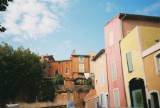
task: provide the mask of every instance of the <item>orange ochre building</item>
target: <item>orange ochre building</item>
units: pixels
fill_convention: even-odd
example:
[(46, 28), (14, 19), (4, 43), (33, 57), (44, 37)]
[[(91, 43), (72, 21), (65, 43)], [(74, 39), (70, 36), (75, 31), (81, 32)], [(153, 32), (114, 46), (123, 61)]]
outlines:
[[(66, 106), (68, 101), (72, 101), (74, 104), (76, 108), (84, 108), (84, 102), (83, 100), (87, 93), (88, 93), (89, 89), (90, 88), (85, 88), (86, 86), (82, 84), (76, 84), (73, 82), (77, 79), (86, 79), (85, 77), (86, 75), (89, 76), (90, 70), (90, 56), (88, 55), (82, 55), (72, 54), (70, 58), (71, 59), (65, 60), (55, 60), (53, 56), (52, 55), (42, 56), (41, 59), (46, 61), (48, 65), (45, 69), (45, 75), (46, 77), (51, 79), (54, 78), (55, 75), (58, 74), (62, 75), (64, 78), (64, 85), (60, 88), (64, 89), (60, 91), (62, 92), (57, 92), (57, 94), (55, 100), (54, 99), (55, 106)], [(84, 93), (81, 89), (82, 92), (79, 92), (79, 90), (82, 88), (84, 88)]]

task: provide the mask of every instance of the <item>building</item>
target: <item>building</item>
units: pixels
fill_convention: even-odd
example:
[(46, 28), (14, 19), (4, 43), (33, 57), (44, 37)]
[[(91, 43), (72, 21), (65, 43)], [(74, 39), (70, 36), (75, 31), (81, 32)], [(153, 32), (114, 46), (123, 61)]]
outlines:
[(107, 58), (107, 72), (109, 89), (108, 94), (109, 92), (109, 105), (111, 108), (114, 107), (126, 107), (128, 102), (127, 101), (125, 92), (125, 88), (123, 76), (122, 62), (121, 55), (120, 46), (120, 42), (123, 38), (127, 36), (127, 34), (131, 32), (136, 26), (147, 26), (156, 27), (160, 27), (160, 21), (159, 17), (147, 16), (138, 15), (121, 13), (119, 15), (115, 17), (105, 25), (104, 29), (105, 35), (105, 47)]
[(91, 62), (93, 66), (90, 66), (94, 69), (90, 69), (93, 71), (95, 77), (94, 82), (95, 80), (94, 84), (95, 88), (90, 90), (90, 91), (85, 98), (85, 108), (108, 108), (108, 86), (107, 81), (106, 64), (106, 59), (105, 50), (103, 49), (99, 51), (93, 58)]
[(150, 107), (151, 108), (159, 108), (160, 106), (160, 87), (158, 82), (160, 82), (160, 42), (158, 42), (154, 45), (153, 45), (147, 49), (143, 51), (143, 57), (144, 69), (146, 80), (146, 84), (148, 91), (148, 103)]
[[(155, 87), (153, 87), (153, 85), (157, 85), (157, 87), (158, 87), (157, 80), (158, 82), (160, 77), (159, 77), (155, 75), (156, 72), (152, 70), (155, 66), (152, 62), (155, 59), (149, 60), (147, 59), (152, 58), (152, 55), (153, 51), (149, 53), (148, 51), (150, 47), (154, 46), (156, 44), (158, 47), (156, 40), (159, 40), (160, 38), (160, 27), (142, 26), (136, 26), (133, 30), (129, 32), (127, 36), (122, 39), (120, 43), (121, 47), (122, 61), (123, 65), (123, 69), (125, 88), (128, 106), (131, 107), (137, 107), (146, 108), (152, 103), (152, 106), (154, 106), (153, 101), (154, 99), (151, 99), (152, 101), (153, 102), (147, 100), (150, 100), (150, 94), (148, 93), (153, 91), (151, 90), (159, 90), (159, 89)], [(159, 49), (153, 48), (151, 48), (155, 51), (157, 51)], [(159, 108), (159, 104), (158, 102), (158, 107), (153, 107), (151, 108)], [(155, 96), (158, 100), (156, 101), (159, 101), (158, 96), (157, 94), (157, 97)], [(144, 61), (143, 59), (143, 55), (145, 55), (144, 57)], [(155, 79), (155, 82), (152, 80)], [(152, 88), (152, 89), (150, 88), (151, 86)], [(153, 71), (148, 71), (151, 70)], [(153, 76), (155, 77), (150, 77)]]
[(83, 100), (85, 96), (88, 92), (90, 88), (87, 84), (87, 78), (89, 77), (90, 69), (90, 56), (88, 55), (80, 55), (72, 54), (69, 60), (56, 60), (52, 57), (54, 56), (42, 56), (43, 59), (40, 59), (46, 62), (45, 75), (46, 76), (51, 79), (54, 79), (55, 75), (62, 75), (64, 79), (64, 85), (60, 85), (58, 86), (58, 90), (56, 90), (57, 94), (57, 95), (54, 102), (58, 104), (57, 106), (67, 106), (68, 102), (71, 103), (75, 103), (73, 104), (77, 107), (75, 108), (82, 108), (84, 107), (84, 103)]

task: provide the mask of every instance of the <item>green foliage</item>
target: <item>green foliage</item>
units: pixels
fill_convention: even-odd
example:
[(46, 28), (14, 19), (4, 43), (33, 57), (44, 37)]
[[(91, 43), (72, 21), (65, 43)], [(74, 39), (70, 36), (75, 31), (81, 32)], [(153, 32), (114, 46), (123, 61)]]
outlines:
[(78, 78), (74, 80), (74, 83), (77, 85), (86, 85), (91, 86), (92, 84), (92, 79), (90, 78), (86, 79), (82, 78)]
[[(12, 0), (0, 0), (0, 11), (6, 11), (8, 4), (8, 2), (14, 1)], [(6, 28), (0, 25), (0, 32), (5, 32), (6, 30)]]
[(62, 75), (58, 74), (56, 74), (54, 78), (54, 83), (57, 85), (64, 85), (64, 77)]
[(47, 79), (43, 79), (41, 83), (40, 90), (38, 97), (38, 100), (41, 101), (53, 101), (53, 100), (55, 96), (55, 86), (53, 80)]
[(92, 85), (92, 80), (93, 79), (89, 78), (85, 80), (84, 83), (85, 85), (92, 86), (93, 84)]
[[(0, 44), (0, 103), (4, 104), (10, 102), (17, 101), (17, 100), (30, 102), (34, 102), (39, 94), (40, 92), (44, 91), (45, 87), (50, 90), (53, 88), (53, 84), (50, 82), (48, 82), (44, 81), (43, 76), (43, 66), (41, 62), (40, 61), (39, 56), (38, 56), (30, 51), (29, 49), (25, 49), (21, 47), (15, 50), (12, 47), (5, 43), (1, 43), (3, 44)], [(46, 86), (41, 86), (41, 84), (46, 84)], [(49, 86), (50, 84), (52, 88), (48, 88)], [(52, 90), (54, 94), (54, 89), (53, 89)], [(47, 94), (45, 93), (47, 92), (43, 93), (41, 94)], [(43, 99), (46, 100), (46, 99), (47, 98)]]

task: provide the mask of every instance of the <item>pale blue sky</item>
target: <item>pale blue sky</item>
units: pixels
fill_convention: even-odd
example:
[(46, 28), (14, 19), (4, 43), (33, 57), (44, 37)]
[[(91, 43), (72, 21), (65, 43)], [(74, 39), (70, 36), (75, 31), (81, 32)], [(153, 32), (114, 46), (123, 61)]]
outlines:
[[(135, 13), (149, 15), (153, 15), (160, 16), (160, 0), (31, 0), (15, 0), (15, 2), (11, 4), (8, 10), (5, 14), (1, 12), (2, 16), (1, 21), (2, 23), (7, 26), (8, 30), (4, 33), (0, 33), (0, 40), (8, 43), (12, 45), (16, 48), (18, 46), (24, 46), (25, 48), (29, 48), (34, 51), (40, 55), (50, 54), (54, 55), (56, 59), (65, 59), (69, 58), (71, 53), (73, 49), (76, 49), (77, 53), (82, 54), (87, 54), (90, 52), (96, 52), (103, 48), (104, 48), (104, 37), (103, 30), (105, 23), (120, 12)], [(14, 8), (19, 6), (19, 8)]]

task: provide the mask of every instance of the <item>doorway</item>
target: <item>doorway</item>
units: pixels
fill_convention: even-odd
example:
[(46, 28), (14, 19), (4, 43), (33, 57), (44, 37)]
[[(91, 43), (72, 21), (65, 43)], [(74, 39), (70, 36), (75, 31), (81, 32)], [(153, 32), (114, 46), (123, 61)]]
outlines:
[(129, 84), (130, 96), (131, 100), (131, 104), (133, 108), (147, 108), (146, 95), (144, 83), (143, 79), (139, 78), (140, 79), (134, 78), (131, 80), (130, 80)]
[(156, 92), (152, 92), (151, 95), (151, 108), (159, 108), (159, 102), (158, 93)]

